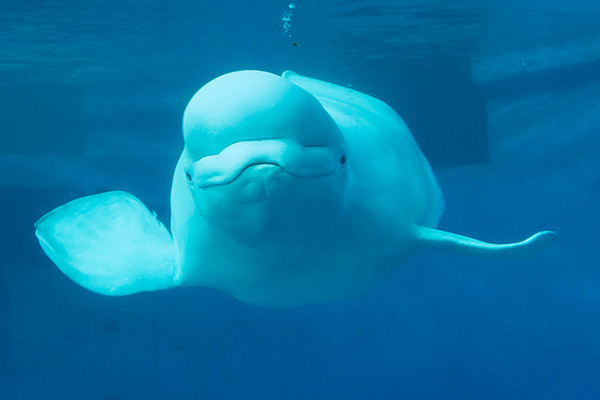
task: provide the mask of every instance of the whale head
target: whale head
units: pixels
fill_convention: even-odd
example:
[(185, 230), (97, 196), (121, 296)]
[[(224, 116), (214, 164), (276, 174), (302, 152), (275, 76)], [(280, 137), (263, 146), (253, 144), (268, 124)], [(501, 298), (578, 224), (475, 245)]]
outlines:
[(347, 195), (349, 168), (345, 142), (336, 123), (314, 96), (298, 86), (276, 75), (257, 71), (241, 71), (222, 76), (208, 83), (195, 94), (185, 110), (183, 124), (186, 153), (183, 170), (193, 196), (197, 212), (213, 229), (244, 242), (263, 242), (279, 245), (283, 242), (297, 243), (320, 240), (334, 229), (344, 212)]

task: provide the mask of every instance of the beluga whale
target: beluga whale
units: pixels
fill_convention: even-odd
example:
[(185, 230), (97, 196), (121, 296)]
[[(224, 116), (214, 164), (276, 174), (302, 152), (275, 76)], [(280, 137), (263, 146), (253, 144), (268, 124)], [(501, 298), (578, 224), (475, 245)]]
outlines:
[(534, 256), (551, 243), (557, 234), (544, 230), (519, 243), (493, 244), (437, 229), (444, 207), (441, 191), (429, 164), (401, 117), (382, 101), (357, 91), (287, 71), (280, 76), (260, 71), (238, 71), (221, 76), (204, 85), (189, 102), (183, 116), (184, 149), (176, 165), (171, 190), (171, 228), (170, 232), (138, 198), (121, 191), (112, 191), (76, 199), (47, 213), (36, 224), (36, 235), (43, 250), (65, 275), (88, 290), (105, 295), (122, 295), (186, 286), (216, 288), (246, 303), (268, 307), (288, 307), (344, 299), (367, 292), (392, 275), (420, 249), (433, 249), (491, 259), (519, 259)]

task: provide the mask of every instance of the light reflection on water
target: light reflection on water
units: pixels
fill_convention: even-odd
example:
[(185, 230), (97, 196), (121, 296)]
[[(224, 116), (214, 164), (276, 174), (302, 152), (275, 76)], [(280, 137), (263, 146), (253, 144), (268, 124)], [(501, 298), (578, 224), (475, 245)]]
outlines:
[(439, 51), (468, 53), (475, 63), (487, 68), (499, 58), (510, 64), (517, 58), (511, 54), (558, 54), (557, 64), (568, 62), (574, 47), (592, 47), (591, 57), (596, 53), (598, 32), (597, 17), (600, 13), (600, 3), (592, 1), (562, 4), (554, 2), (552, 8), (543, 3), (504, 2), (439, 0), (435, 1), (304, 1), (295, 3), (293, 22), (294, 38), (282, 34), (282, 13), (291, 11), (288, 2), (255, 2), (245, 7), (234, 1), (171, 2), (152, 0), (140, 7), (136, 1), (91, 1), (65, 4), (58, 1), (32, 2), (3, 2), (0, 6), (0, 40), (2, 44), (0, 69), (8, 79), (83, 82), (125, 80), (174, 82), (196, 70), (214, 70), (214, 74), (249, 66), (278, 70), (290, 65), (330, 64), (330, 69), (350, 65), (357, 59), (385, 59), (399, 55), (417, 57)]

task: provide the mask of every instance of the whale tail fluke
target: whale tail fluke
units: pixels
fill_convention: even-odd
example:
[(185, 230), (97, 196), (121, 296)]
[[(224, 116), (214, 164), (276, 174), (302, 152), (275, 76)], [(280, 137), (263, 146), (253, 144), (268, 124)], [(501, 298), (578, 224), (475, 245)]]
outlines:
[(43, 250), (65, 275), (87, 289), (105, 295), (125, 295), (145, 291), (152, 291), (176, 286), (177, 268), (175, 258), (175, 250), (171, 235), (162, 223), (134, 196), (124, 192), (114, 191), (77, 199), (57, 208), (43, 216), (35, 225), (38, 239)]
[(481, 241), (468, 237), (440, 230), (419, 226), (417, 229), (417, 242), (419, 247), (433, 249), (437, 249), (454, 253), (482, 258), (487, 258), (497, 260), (515, 260), (527, 258), (535, 256), (552, 243), (557, 236), (556, 232), (548, 231), (543, 231), (537, 233), (525, 240), (520, 242), (507, 244), (493, 244)]

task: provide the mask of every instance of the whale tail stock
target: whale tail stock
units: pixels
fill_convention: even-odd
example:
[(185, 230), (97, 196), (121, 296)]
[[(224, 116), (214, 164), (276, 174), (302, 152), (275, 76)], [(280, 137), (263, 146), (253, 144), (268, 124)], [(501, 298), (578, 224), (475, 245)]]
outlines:
[(134, 196), (124, 192), (113, 191), (76, 199), (49, 212), (36, 222), (36, 235), (44, 251), (63, 273), (80, 285), (94, 292), (106, 295), (125, 295), (145, 291), (151, 291), (176, 286), (177, 268), (175, 258), (175, 250), (171, 235), (162, 223)]
[(535, 256), (552, 243), (557, 236), (556, 232), (548, 231), (538, 232), (527, 239), (520, 242), (507, 244), (492, 244), (468, 237), (440, 230), (419, 226), (417, 229), (417, 237), (416, 241), (419, 247), (430, 249), (436, 249), (464, 255), (497, 260), (515, 260), (527, 258)]

